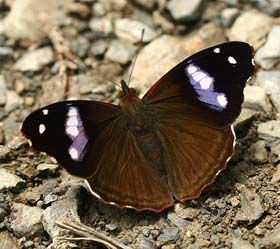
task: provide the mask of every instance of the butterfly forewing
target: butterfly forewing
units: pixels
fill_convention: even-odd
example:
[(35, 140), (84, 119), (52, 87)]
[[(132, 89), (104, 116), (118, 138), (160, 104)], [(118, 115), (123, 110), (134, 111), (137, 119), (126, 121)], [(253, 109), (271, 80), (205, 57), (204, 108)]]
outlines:
[[(188, 58), (172, 69), (157, 82), (146, 94), (142, 99), (147, 103), (152, 104), (163, 104), (167, 101), (173, 103), (181, 103), (188, 102), (189, 106), (197, 115), (197, 119), (201, 118), (209, 125), (216, 128), (222, 128), (231, 124), (240, 113), (243, 100), (243, 90), (247, 81), (252, 75), (255, 69), (252, 59), (253, 50), (249, 44), (241, 42), (229, 42), (223, 44), (217, 45), (197, 53)], [(188, 112), (191, 110), (184, 110)]]

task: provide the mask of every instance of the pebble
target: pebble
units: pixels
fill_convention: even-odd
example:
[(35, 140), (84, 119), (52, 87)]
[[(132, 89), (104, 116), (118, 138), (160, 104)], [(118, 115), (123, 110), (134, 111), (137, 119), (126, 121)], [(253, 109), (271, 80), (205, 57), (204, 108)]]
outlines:
[(0, 61), (3, 61), (9, 58), (12, 58), (14, 53), (14, 50), (12, 48), (8, 47), (0, 46)]
[(278, 164), (272, 176), (271, 183), (274, 184), (280, 182), (280, 164)]
[(0, 208), (0, 222), (2, 222), (7, 215), (8, 214), (6, 210), (1, 207)]
[(280, 38), (279, 40), (280, 34), (280, 25), (276, 25), (274, 26), (273, 26), (267, 38), (266, 42), (262, 47), (258, 49), (255, 55), (255, 62), (259, 65), (264, 69), (270, 69), (275, 65), (280, 62)]
[(38, 192), (31, 189), (27, 189), (29, 190), (25, 191), (23, 195), (24, 197), (29, 203), (34, 204), (39, 201), (41, 197), (40, 193), (38, 193)]
[(245, 222), (249, 224), (253, 224), (256, 221), (263, 215), (264, 211), (264, 209), (262, 205), (262, 201), (260, 196), (255, 192), (248, 189), (243, 189), (241, 193), (240, 194), (241, 198), (240, 207), (236, 215), (236, 220), (239, 222)]
[(247, 241), (243, 240), (239, 238), (233, 238), (232, 241), (232, 249), (254, 249), (256, 248)]
[(84, 58), (88, 53), (88, 52), (90, 49), (91, 45), (88, 39), (82, 36), (81, 36), (76, 39), (77, 40), (72, 41), (70, 46), (72, 51), (73, 51), (75, 55), (79, 56), (80, 58)]
[(157, 241), (161, 245), (166, 244), (168, 242), (175, 242), (179, 237), (179, 230), (180, 229), (176, 228), (168, 227), (170, 228), (166, 228), (162, 229), (161, 234), (158, 236)]
[(220, 15), (221, 21), (222, 24), (226, 27), (230, 27), (233, 23), (239, 14), (239, 9), (237, 8), (226, 8), (222, 10)]
[(3, 249), (19, 249), (17, 241), (7, 233), (3, 232), (1, 232), (0, 235), (0, 248)]
[(0, 106), (1, 106), (5, 105), (7, 97), (7, 90), (6, 83), (5, 79), (3, 75), (0, 75)]
[(189, 1), (181, 0), (172, 0), (167, 3), (166, 7), (174, 19), (174, 20), (179, 21), (195, 21), (199, 19), (202, 14), (204, 7), (206, 3), (204, 0), (187, 0)]
[(105, 55), (105, 58), (113, 62), (116, 62), (124, 65), (131, 61), (135, 53), (136, 49), (130, 42), (122, 40), (112, 40), (110, 44), (108, 49)]
[(155, 249), (155, 246), (153, 242), (149, 239), (142, 236), (139, 236), (137, 239), (135, 247), (137, 249)]
[(185, 219), (192, 220), (196, 218), (200, 213), (199, 209), (194, 208), (190, 207), (184, 208), (180, 207), (181, 204), (177, 205), (176, 204), (174, 210), (175, 212), (180, 218)]
[(7, 113), (9, 113), (16, 109), (23, 104), (24, 100), (14, 91), (9, 91), (8, 89), (6, 96), (6, 105), (5, 103), (4, 111)]
[(19, 71), (23, 72), (28, 71), (37, 71), (42, 69), (44, 65), (47, 65), (54, 61), (54, 54), (51, 47), (47, 46), (48, 47), (44, 47), (34, 50), (35, 51), (30, 51), (25, 54), (14, 64), (13, 69)]
[(189, 222), (185, 220), (180, 217), (175, 213), (174, 212), (170, 212), (169, 214), (168, 212), (167, 219), (176, 226), (180, 228), (187, 226)]
[(104, 55), (108, 47), (108, 43), (106, 41), (102, 40), (97, 40), (99, 41), (94, 42), (91, 47), (90, 49), (90, 53), (97, 57), (99, 57)]
[(42, 163), (40, 164), (36, 167), (36, 168), (38, 172), (39, 175), (42, 176), (47, 177), (57, 175), (59, 168), (60, 167), (56, 164)]
[(251, 43), (256, 49), (260, 46), (261, 42), (265, 37), (269, 31), (271, 27), (272, 23), (272, 18), (271, 18), (266, 15), (262, 13), (257, 11), (253, 11), (249, 10), (242, 13), (236, 20), (230, 30), (229, 34), (230, 40), (240, 40)]
[(280, 75), (280, 71), (279, 71), (273, 70), (275, 71), (260, 71), (257, 73), (257, 77), (256, 80), (258, 84), (259, 85), (265, 90), (267, 94), (269, 94), (271, 100), (276, 108), (277, 108), (278, 112), (280, 112), (280, 87), (279, 83)]
[(266, 151), (265, 145), (266, 145), (265, 141), (260, 140), (255, 143), (251, 145), (248, 151), (247, 157), (252, 161), (255, 163), (259, 164), (263, 164), (267, 162), (268, 158), (267, 149)]
[(280, 121), (278, 120), (272, 120), (258, 124), (257, 130), (259, 137), (259, 138), (269, 141), (267, 142), (272, 142), (276, 140), (280, 139)]
[(101, 18), (96, 17), (92, 19), (91, 20), (89, 24), (89, 28), (90, 27), (92, 31), (99, 33), (102, 33), (108, 35), (112, 33), (113, 32), (113, 28), (112, 21), (109, 19), (105, 17), (99, 17)]
[(41, 235), (45, 232), (44, 231), (41, 221), (42, 212), (43, 210), (37, 207), (32, 207), (19, 203), (14, 203), (13, 206), (12, 211), (13, 209), (13, 215), (15, 218), (11, 223), (11, 227), (14, 233), (18, 234), (20, 236), (24, 236), (28, 238), (33, 238)]
[(44, 228), (52, 238), (58, 237), (63, 230), (63, 229), (57, 226), (56, 223), (58, 221), (68, 222), (79, 221), (78, 208), (78, 196), (79, 192), (77, 190), (77, 196), (69, 197), (65, 196), (65, 198), (61, 200), (52, 203), (51, 206), (47, 207), (43, 212), (42, 217), (42, 221)]
[(0, 192), (7, 190), (13, 189), (17, 189), (21, 187), (25, 182), (23, 179), (11, 173), (7, 170), (4, 168), (0, 168)]
[[(20, 0), (16, 0), (12, 2), (11, 9), (6, 17), (4, 21), (4, 30), (6, 35), (11, 38), (17, 40), (22, 39), (35, 40), (39, 40), (48, 36), (47, 32), (50, 31), (45, 29), (46, 25), (47, 24), (43, 24), (40, 18), (40, 13), (43, 12), (47, 13), (50, 20), (55, 20), (58, 24), (66, 19), (66, 10), (73, 0), (48, 0), (44, 1), (32, 0), (24, 1)], [(29, 7), (32, 6), (32, 8)]]
[(246, 85), (245, 89), (244, 90), (244, 107), (256, 110), (261, 110), (267, 112), (271, 112), (272, 108), (269, 99), (266, 94), (266, 92), (262, 87), (258, 86), (256, 86)]
[(117, 19), (114, 24), (115, 32), (116, 36), (122, 39), (127, 40), (133, 43), (137, 43), (141, 40), (142, 30), (144, 29), (143, 43), (144, 42), (149, 42), (156, 38), (157, 34), (153, 29), (143, 23), (136, 20), (135, 20), (124, 18), (120, 19)]
[(268, 231), (265, 235), (265, 236), (262, 241), (262, 242), (266, 249), (267, 248), (280, 248), (280, 225), (278, 225), (270, 231)]

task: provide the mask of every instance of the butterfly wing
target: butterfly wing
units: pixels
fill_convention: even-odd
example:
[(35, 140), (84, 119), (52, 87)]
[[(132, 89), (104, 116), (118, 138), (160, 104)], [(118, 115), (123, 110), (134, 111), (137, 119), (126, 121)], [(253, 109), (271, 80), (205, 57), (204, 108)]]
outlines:
[(243, 90), (248, 79), (254, 72), (254, 66), (252, 60), (252, 49), (248, 44), (240, 42), (231, 42), (212, 47), (195, 54), (179, 64), (160, 79), (143, 97), (143, 101), (147, 103), (149, 113), (156, 120), (157, 134), (163, 147), (167, 169), (168, 184), (176, 199), (182, 201), (198, 197), (204, 188), (213, 182), (220, 171), (224, 169), (233, 152), (235, 137), (230, 125), (240, 113), (243, 100)]
[(22, 133), (29, 139), (34, 149), (45, 152), (52, 156), (71, 174), (81, 177), (86, 177), (91, 175), (95, 167), (89, 166), (90, 160), (89, 150), (91, 143), (99, 129), (105, 126), (120, 115), (119, 107), (107, 103), (91, 101), (65, 101), (49, 105), (35, 111), (28, 116), (24, 121), (21, 128)]
[(161, 210), (173, 204), (173, 198), (166, 183), (153, 168), (157, 168), (148, 160), (139, 147), (139, 142), (134, 135), (128, 130), (127, 121), (121, 112), (119, 107), (107, 103), (90, 101), (67, 101), (53, 104), (42, 108), (30, 114), (24, 121), (21, 129), (23, 133), (32, 143), (32, 147), (39, 151), (43, 151), (54, 157), (59, 163), (64, 168), (70, 173), (77, 176), (85, 178), (93, 194), (105, 202), (121, 206), (130, 207), (140, 210), (149, 209), (155, 211)]
[(253, 54), (252, 48), (249, 44), (242, 42), (228, 42), (206, 49), (195, 54), (183, 61), (172, 69), (166, 74), (147, 92), (143, 98), (145, 102), (151, 105), (159, 105), (163, 108), (164, 106), (170, 110), (178, 111), (182, 113), (187, 113), (194, 116), (203, 123), (215, 128), (222, 128), (231, 124), (240, 113), (243, 100), (243, 90), (247, 80), (253, 75), (255, 68), (252, 60)]

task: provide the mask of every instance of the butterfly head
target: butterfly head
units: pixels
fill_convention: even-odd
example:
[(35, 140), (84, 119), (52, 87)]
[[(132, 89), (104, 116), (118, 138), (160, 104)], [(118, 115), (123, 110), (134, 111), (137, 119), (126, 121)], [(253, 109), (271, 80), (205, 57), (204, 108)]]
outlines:
[(129, 88), (125, 81), (123, 79), (121, 82), (122, 89), (119, 93), (119, 98), (121, 102), (121, 106), (125, 106), (130, 103), (133, 102), (138, 102), (140, 100), (136, 91), (134, 88)]

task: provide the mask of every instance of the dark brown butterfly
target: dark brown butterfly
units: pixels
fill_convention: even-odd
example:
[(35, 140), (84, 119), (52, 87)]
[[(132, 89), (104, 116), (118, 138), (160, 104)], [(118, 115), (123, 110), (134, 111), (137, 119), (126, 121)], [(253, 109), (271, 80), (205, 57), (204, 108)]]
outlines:
[(119, 106), (101, 102), (91, 101), (68, 101), (55, 103), (35, 111), (26, 118), (22, 126), (22, 132), (31, 141), (34, 148), (47, 153), (55, 158), (69, 173), (85, 179), (92, 193), (106, 203), (138, 210), (148, 210), (159, 212), (173, 205), (175, 199), (182, 202), (199, 197), (204, 188), (212, 183), (220, 171), (224, 169), (232, 155), (235, 141), (235, 136), (231, 125), (240, 113), (243, 100), (243, 90), (248, 79), (254, 72), (253, 51), (249, 44), (241, 42), (229, 42), (206, 49), (195, 54), (183, 61), (172, 69), (153, 85), (141, 100), (135, 90), (122, 81), (122, 90), (119, 94), (120, 102)]

